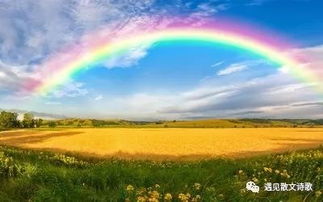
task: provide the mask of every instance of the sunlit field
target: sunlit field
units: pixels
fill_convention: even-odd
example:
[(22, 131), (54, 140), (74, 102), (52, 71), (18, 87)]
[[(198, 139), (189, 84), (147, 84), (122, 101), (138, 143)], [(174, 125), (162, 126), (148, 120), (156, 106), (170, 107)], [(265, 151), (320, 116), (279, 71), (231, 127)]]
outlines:
[[(92, 128), (65, 129), (61, 128), (49, 129), (37, 129), (15, 130), (0, 132), (0, 183), (7, 186), (0, 186), (0, 201), (116, 201), (137, 202), (160, 201), (169, 202), (232, 201), (322, 201), (321, 177), (323, 168), (323, 129), (319, 128), (185, 128)], [(313, 186), (311, 191), (268, 192), (264, 190), (264, 185), (268, 182), (300, 183), (310, 182)], [(245, 188), (248, 181), (256, 182), (260, 187), (259, 193), (252, 193)]]
[(150, 159), (154, 160), (173, 159), (198, 159), (216, 157), (244, 157), (276, 152), (289, 151), (316, 147), (323, 143), (323, 128), (317, 128), (241, 128), (237, 129), (187, 128), (115, 128), (96, 129), (91, 128), (85, 129), (29, 130), (1, 132), (0, 137), (1, 144), (27, 148), (74, 152), (86, 155), (102, 157), (116, 157), (136, 159)]

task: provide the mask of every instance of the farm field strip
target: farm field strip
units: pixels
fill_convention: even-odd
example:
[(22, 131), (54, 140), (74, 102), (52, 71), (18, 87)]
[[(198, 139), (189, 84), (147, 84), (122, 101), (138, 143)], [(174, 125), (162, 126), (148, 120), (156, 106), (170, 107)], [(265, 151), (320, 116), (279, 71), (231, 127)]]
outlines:
[(149, 158), (168, 158), (191, 157), (195, 158), (216, 157), (220, 156), (225, 157), (238, 157), (253, 156), (259, 154), (277, 152), (300, 149), (316, 147), (323, 144), (323, 129), (317, 128), (254, 128), (236, 129), (232, 128), (228, 129), (196, 128), (155, 128), (151, 129), (145, 128), (106, 128), (102, 129), (84, 128), (82, 129), (70, 129), (54, 131), (49, 130), (47, 131), (30, 130), (3, 132), (0, 135), (0, 143), (13, 146), (17, 146), (26, 148), (70, 151), (88, 155), (107, 156)]

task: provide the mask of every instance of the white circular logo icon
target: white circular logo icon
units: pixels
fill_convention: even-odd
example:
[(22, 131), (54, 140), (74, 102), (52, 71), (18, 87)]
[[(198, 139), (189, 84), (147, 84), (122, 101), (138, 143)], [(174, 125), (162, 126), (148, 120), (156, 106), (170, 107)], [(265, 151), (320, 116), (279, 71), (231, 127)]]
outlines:
[(246, 189), (253, 192), (254, 193), (259, 193), (259, 186), (258, 186), (252, 181), (250, 181), (246, 183)]

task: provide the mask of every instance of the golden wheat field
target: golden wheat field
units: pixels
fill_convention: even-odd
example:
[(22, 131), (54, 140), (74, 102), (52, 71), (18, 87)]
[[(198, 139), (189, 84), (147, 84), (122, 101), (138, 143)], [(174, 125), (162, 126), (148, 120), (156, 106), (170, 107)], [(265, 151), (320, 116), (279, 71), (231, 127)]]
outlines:
[(286, 151), (315, 147), (323, 143), (323, 129), (315, 128), (276, 128), (230, 129), (168, 128), (156, 128), (152, 129), (146, 128), (106, 128), (104, 129), (68, 129), (53, 131), (25, 130), (5, 132), (0, 132), (0, 144), (3, 144), (28, 148), (39, 149), (68, 151), (75, 152), (87, 155), (95, 155), (100, 157), (113, 156), (127, 158), (152, 158), (156, 159), (175, 158), (200, 158), (221, 156), (224, 157), (240, 157), (251, 156), (259, 154)]

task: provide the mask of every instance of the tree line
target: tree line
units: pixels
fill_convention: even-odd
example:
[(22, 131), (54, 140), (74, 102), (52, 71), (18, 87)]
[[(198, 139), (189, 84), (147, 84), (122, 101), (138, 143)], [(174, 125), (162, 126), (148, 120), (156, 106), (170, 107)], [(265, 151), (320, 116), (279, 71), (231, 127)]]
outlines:
[(36, 119), (32, 113), (26, 113), (23, 115), (23, 119), (21, 120), (18, 119), (18, 113), (2, 111), (0, 114), (0, 128), (36, 128), (41, 126), (43, 121), (42, 119)]
[(47, 127), (71, 127), (75, 128), (82, 127), (102, 127), (121, 126), (136, 125), (136, 123), (131, 121), (121, 120), (104, 120), (90, 119), (70, 118), (66, 118), (68, 119), (52, 120), (45, 120), (42, 122), (42, 126)]
[(88, 119), (70, 118), (58, 120), (45, 120), (37, 118), (36, 119), (32, 113), (24, 113), (22, 119), (18, 119), (19, 113), (3, 111), (0, 114), (0, 129), (21, 128), (31, 128), (48, 127), (52, 128), (59, 127), (71, 127), (75, 128), (80, 127), (97, 127), (122, 126), (142, 124), (146, 124), (150, 122), (135, 122), (123, 120), (104, 120)]

